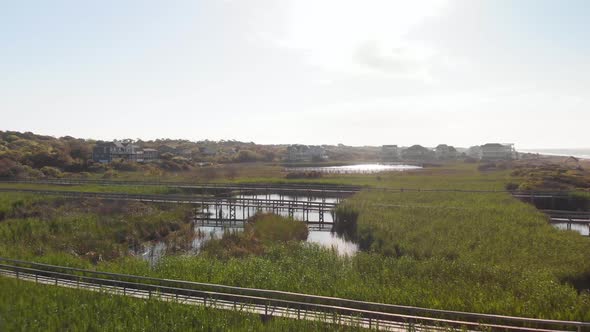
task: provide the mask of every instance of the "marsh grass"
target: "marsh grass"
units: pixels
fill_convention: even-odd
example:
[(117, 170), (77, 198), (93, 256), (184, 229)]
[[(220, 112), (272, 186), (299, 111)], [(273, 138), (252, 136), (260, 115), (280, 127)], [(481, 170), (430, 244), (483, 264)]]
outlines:
[(212, 239), (205, 243), (202, 249), (204, 253), (218, 258), (225, 259), (232, 257), (244, 257), (250, 255), (261, 255), (268, 251), (268, 248), (278, 243), (281, 244), (292, 245), (297, 242), (306, 240), (309, 232), (307, 226), (304, 222), (269, 213), (257, 213), (247, 221), (243, 231), (238, 231), (234, 230), (225, 232), (220, 239)]
[(7, 331), (213, 331), (285, 331), (289, 330), (320, 331), (331, 330), (354, 331), (361, 329), (350, 327), (340, 327), (312, 321), (301, 321), (278, 318), (263, 320), (259, 315), (212, 309), (199, 306), (185, 305), (153, 300), (143, 300), (108, 294), (43, 285), (38, 285), (27, 282), (13, 280), (0, 277), (0, 288), (2, 292), (0, 299), (0, 331)]
[(96, 262), (100, 260), (108, 260), (129, 254), (131, 249), (147, 241), (158, 241), (173, 239), (178, 243), (180, 238), (189, 239), (194, 231), (190, 222), (190, 208), (182, 205), (156, 204), (147, 204), (136, 202), (118, 202), (92, 199), (72, 200), (54, 198), (50, 199), (34, 196), (11, 196), (6, 193), (0, 194), (5, 220), (0, 222), (0, 254), (21, 257), (33, 255), (44, 255), (54, 252), (64, 252)]
[[(33, 226), (14, 237), (7, 231), (21, 226), (0, 224), (0, 252), (5, 256), (23, 257), (47, 263), (158, 277), (258, 288), (275, 289), (380, 302), (444, 309), (545, 318), (590, 321), (590, 294), (582, 288), (574, 288), (574, 281), (587, 280), (590, 273), (590, 240), (570, 231), (560, 231), (549, 225), (545, 217), (532, 206), (521, 202), (504, 193), (405, 193), (366, 191), (348, 199), (341, 209), (356, 218), (356, 235), (364, 251), (350, 257), (341, 257), (333, 250), (297, 241), (257, 241), (262, 250), (254, 253), (218, 255), (203, 253), (195, 256), (181, 255), (166, 256), (155, 266), (134, 257), (122, 256), (93, 265), (89, 260), (73, 255), (65, 249), (56, 248), (38, 254), (29, 249), (31, 243), (39, 245), (47, 231), (39, 231)], [(508, 171), (479, 172), (475, 164), (456, 164), (414, 172), (370, 175), (330, 176), (317, 180), (323, 182), (375, 185), (392, 188), (421, 188), (503, 190), (506, 184), (514, 180)], [(238, 248), (248, 248), (252, 241), (234, 234), (227, 238)], [(220, 242), (216, 242), (220, 251), (226, 250)], [(95, 229), (82, 223), (81, 229)], [(253, 183), (263, 178), (249, 178)], [(271, 178), (281, 182), (285, 179)]]

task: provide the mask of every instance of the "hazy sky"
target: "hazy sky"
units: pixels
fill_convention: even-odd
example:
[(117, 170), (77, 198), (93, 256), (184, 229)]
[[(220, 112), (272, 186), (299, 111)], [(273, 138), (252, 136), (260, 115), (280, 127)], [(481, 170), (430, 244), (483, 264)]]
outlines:
[(517, 147), (590, 147), (590, 1), (500, 0), (422, 0), (418, 1), (374, 0), (232, 0), (194, 0), (0, 1), (0, 130), (31, 131), (51, 135), (106, 139), (130, 137), (139, 138), (234, 139), (264, 143), (346, 144), (350, 145), (413, 144), (434, 145), (441, 143), (465, 146), (493, 141), (517, 143)]

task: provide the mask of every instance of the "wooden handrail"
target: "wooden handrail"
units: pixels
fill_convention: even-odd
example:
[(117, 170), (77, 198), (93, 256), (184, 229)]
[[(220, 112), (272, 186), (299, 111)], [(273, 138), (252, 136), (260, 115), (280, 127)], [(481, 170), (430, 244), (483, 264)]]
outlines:
[(500, 326), (516, 329), (533, 326), (537, 328), (542, 326), (567, 327), (582, 329), (590, 329), (590, 323), (582, 322), (540, 319), (475, 313), (386, 304), (330, 297), (273, 290), (257, 289), (214, 284), (165, 279), (87, 270), (5, 258), (0, 258), (0, 267), (6, 269), (32, 273), (43, 276), (55, 277), (60, 279), (93, 281), (100, 284), (123, 285), (129, 288), (142, 289), (146, 287), (156, 290), (165, 290), (169, 292), (196, 292), (195, 294), (214, 296), (244, 303), (251, 301), (268, 301), (285, 306), (291, 304), (321, 311), (336, 309), (341, 313), (357, 314), (385, 318), (403, 317), (434, 322), (443, 322), (471, 326)]

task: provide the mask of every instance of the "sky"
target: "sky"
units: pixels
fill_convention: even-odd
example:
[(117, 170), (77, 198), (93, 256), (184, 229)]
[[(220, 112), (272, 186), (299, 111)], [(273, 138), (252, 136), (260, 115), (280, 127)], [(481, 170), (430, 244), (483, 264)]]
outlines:
[(386, 144), (434, 146), (441, 143), (467, 147), (488, 142), (516, 143), (517, 148), (590, 148), (590, 0), (424, 0), (416, 1), (384, 0), (114, 0), (92, 1), (68, 0), (0, 0), (0, 130), (30, 131), (48, 135), (103, 139), (126, 138), (179, 138), (193, 140), (233, 139), (268, 144), (300, 143), (309, 144), (381, 145)]

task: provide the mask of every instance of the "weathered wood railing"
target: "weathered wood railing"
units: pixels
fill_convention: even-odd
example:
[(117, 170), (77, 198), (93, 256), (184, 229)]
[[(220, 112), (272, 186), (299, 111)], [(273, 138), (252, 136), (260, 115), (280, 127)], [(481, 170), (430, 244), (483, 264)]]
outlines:
[(163, 181), (143, 181), (121, 180), (100, 180), (63, 178), (61, 179), (0, 179), (0, 184), (37, 184), (60, 185), (92, 185), (111, 186), (117, 185), (124, 186), (161, 186), (173, 188), (181, 188), (233, 190), (239, 191), (258, 190), (269, 192), (279, 192), (283, 191), (290, 192), (297, 191), (303, 194), (308, 193), (316, 193), (320, 192), (353, 194), (362, 190), (373, 191), (400, 192), (474, 193), (509, 193), (516, 197), (566, 197), (579, 191), (562, 190), (544, 191), (511, 190), (497, 189), (483, 189), (479, 190), (473, 189), (439, 188), (391, 188), (340, 184), (296, 183), (281, 182), (273, 183), (221, 183), (207, 182), (203, 183), (187, 182)]
[(271, 316), (280, 316), (298, 319), (309, 319), (320, 320), (331, 323), (352, 324), (364, 327), (379, 328), (439, 329), (500, 330), (543, 331), (565, 330), (578, 331), (590, 331), (590, 323), (584, 322), (551, 320), (462, 312), (377, 303), (272, 290), (246, 288), (204, 283), (191, 282), (94, 271), (43, 264), (4, 258), (0, 258), (0, 274), (25, 280), (48, 284), (92, 290), (99, 290), (123, 295), (176, 301), (224, 309), (241, 310)]

